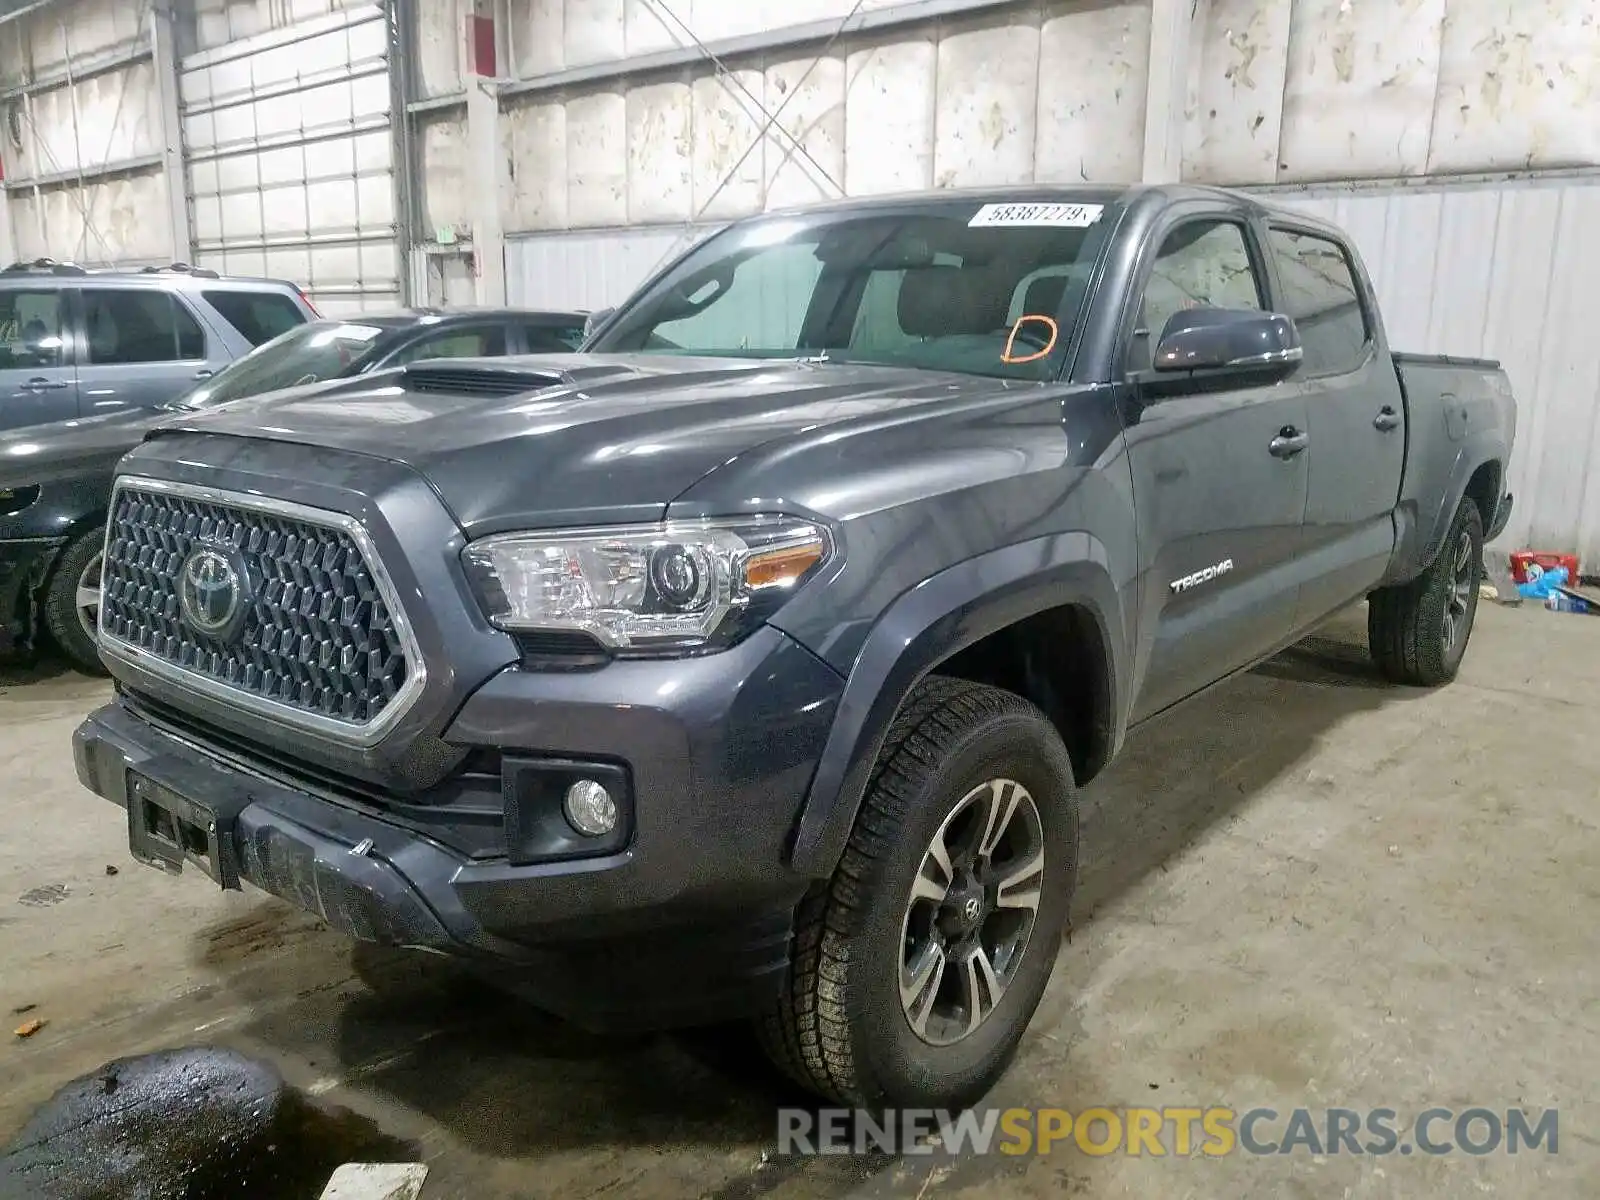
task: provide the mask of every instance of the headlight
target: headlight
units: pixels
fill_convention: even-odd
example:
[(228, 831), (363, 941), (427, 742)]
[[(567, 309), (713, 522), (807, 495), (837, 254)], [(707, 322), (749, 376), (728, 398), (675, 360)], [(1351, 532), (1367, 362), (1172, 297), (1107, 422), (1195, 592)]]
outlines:
[(825, 528), (789, 518), (767, 517), (728, 521), (700, 521), (562, 532), (495, 535), (471, 544), (463, 551), (463, 563), (492, 624), (509, 632), (577, 632), (589, 634), (610, 651), (681, 651), (731, 643), (776, 609), (791, 592), (829, 558), (833, 548)]

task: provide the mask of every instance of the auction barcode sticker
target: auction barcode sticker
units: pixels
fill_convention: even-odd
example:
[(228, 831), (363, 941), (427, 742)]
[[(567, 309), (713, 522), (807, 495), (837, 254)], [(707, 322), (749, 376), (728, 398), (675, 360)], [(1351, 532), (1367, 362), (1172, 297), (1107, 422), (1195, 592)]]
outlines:
[(993, 203), (983, 205), (969, 221), (969, 227), (1027, 226), (1088, 227), (1098, 220), (1105, 206), (1098, 204), (1035, 203)]

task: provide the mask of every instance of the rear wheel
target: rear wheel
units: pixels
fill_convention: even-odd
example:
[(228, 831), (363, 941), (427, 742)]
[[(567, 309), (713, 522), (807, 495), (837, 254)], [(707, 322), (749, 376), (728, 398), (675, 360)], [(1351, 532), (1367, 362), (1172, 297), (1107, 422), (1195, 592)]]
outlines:
[(804, 1087), (841, 1103), (959, 1107), (976, 1100), (993, 1086), (1012, 1058), (1047, 984), (1058, 950), (1076, 877), (1079, 813), (1070, 760), (1053, 725), (1029, 702), (999, 689), (935, 677), (916, 688), (890, 732), (842, 859), (830, 881), (801, 905), (785, 992), (759, 1028), (773, 1059)]
[(1386, 676), (1398, 682), (1433, 687), (1455, 679), (1473, 629), (1482, 575), (1483, 525), (1477, 504), (1469, 498), (1462, 500), (1443, 547), (1428, 570), (1409, 584), (1381, 589), (1369, 597), (1369, 646), (1374, 659)]
[(74, 539), (62, 553), (45, 593), (43, 614), (46, 626), (57, 645), (77, 669), (100, 676), (106, 673), (96, 648), (96, 633), (102, 581), (101, 577), (105, 533), (103, 529), (95, 529)]

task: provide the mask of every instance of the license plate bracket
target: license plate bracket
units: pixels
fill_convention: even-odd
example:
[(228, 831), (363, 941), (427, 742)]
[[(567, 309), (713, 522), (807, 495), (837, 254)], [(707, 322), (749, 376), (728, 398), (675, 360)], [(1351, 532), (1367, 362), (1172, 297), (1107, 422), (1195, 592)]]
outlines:
[(181, 874), (185, 864), (195, 866), (225, 890), (240, 890), (235, 822), (239, 805), (220, 810), (216, 805), (196, 801), (137, 771), (127, 771), (127, 805), (130, 851), (137, 860), (174, 874)]

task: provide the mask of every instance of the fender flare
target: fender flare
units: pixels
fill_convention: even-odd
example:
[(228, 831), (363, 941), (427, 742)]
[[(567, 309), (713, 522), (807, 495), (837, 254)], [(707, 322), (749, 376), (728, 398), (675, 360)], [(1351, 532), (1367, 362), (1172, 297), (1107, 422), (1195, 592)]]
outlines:
[(986, 636), (1037, 613), (1068, 604), (1082, 605), (1091, 615), (1103, 641), (1113, 750), (1121, 729), (1122, 698), (1127, 652), (1118, 594), (1103, 543), (1084, 531), (1046, 536), (992, 551), (947, 568), (899, 597), (872, 628), (849, 673), (826, 743), (799, 815), (789, 854), (789, 867), (815, 879), (830, 874), (842, 853), (888, 730), (909, 692), (941, 662)]
[[(1481, 468), (1496, 461), (1495, 456), (1486, 446), (1471, 453), (1464, 451), (1459, 455), (1451, 473), (1449, 486), (1445, 494), (1444, 502), (1434, 515), (1419, 557), (1420, 565), (1419, 573), (1431, 567), (1443, 549), (1451, 525), (1472, 479)], [(1499, 464), (1496, 492), (1503, 493), (1505, 480), (1504, 464)], [(1492, 511), (1484, 515), (1483, 527), (1486, 539), (1496, 514)], [(1497, 495), (1494, 502), (1497, 506), (1502, 496)]]

